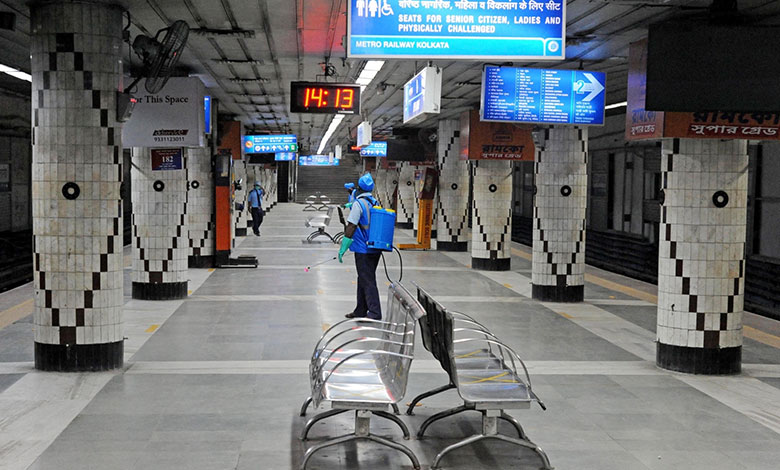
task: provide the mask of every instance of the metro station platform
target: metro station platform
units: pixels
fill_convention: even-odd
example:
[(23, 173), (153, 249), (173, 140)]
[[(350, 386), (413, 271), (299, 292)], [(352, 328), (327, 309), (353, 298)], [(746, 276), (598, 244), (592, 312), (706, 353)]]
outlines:
[[(190, 270), (190, 297), (179, 301), (143, 301), (129, 299), (129, 267), (125, 271), (125, 369), (102, 373), (54, 373), (34, 371), (30, 284), (0, 295), (0, 469), (142, 469), (147, 470), (298, 469), (306, 448), (324, 437), (340, 435), (353, 429), (351, 414), (339, 415), (314, 426), (309, 444), (298, 440), (305, 419), (297, 415), (302, 401), (309, 394), (308, 359), (321, 332), (353, 308), (356, 278), (351, 256), (304, 272), (305, 267), (336, 255), (336, 244), (301, 244), (308, 233), (301, 204), (280, 204), (267, 214), (260, 237), (248, 236), (239, 241), (238, 254), (255, 254), (261, 265), (256, 269)], [(527, 362), (535, 390), (549, 408), (512, 411), (532, 440), (544, 448), (556, 470), (646, 470), (651, 469), (770, 470), (780, 462), (780, 323), (746, 313), (742, 375), (733, 377), (694, 376), (669, 372), (655, 367), (655, 286), (588, 267), (583, 304), (541, 303), (531, 300), (529, 248), (514, 243), (511, 272), (472, 271), (469, 253), (403, 252), (403, 285), (420, 284), (446, 306), (471, 314), (519, 352)], [(351, 444), (324, 449), (311, 459), (308, 469), (412, 469), (404, 454), (368, 443)], [(494, 441), (458, 450), (442, 463), (445, 469), (538, 469), (541, 463), (534, 453)], [(433, 426), (425, 439), (405, 441), (427, 469), (439, 450), (480, 429), (479, 413), (465, 413)], [(418, 342), (405, 400), (448, 380), (436, 361)], [(413, 433), (429, 415), (461, 403), (453, 390), (425, 401), (414, 416), (401, 416)], [(397, 428), (372, 420), (372, 432), (402, 441)], [(396, 255), (386, 255), (391, 278), (400, 275)], [(398, 230), (395, 244), (411, 241), (411, 231)], [(387, 286), (381, 262), (377, 272), (381, 293)]]

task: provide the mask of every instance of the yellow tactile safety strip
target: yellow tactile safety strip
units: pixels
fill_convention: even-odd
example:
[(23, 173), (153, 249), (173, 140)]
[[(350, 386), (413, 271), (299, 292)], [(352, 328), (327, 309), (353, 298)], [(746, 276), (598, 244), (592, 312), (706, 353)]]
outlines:
[(0, 312), (0, 329), (15, 322), (25, 317), (33, 312), (34, 303), (32, 298), (17, 305)]
[(456, 356), (456, 359), (468, 358), (482, 351), (483, 350), (476, 350), (469, 353), (464, 354)]
[(144, 331), (147, 333), (152, 333), (156, 331), (159, 327), (161, 325), (155, 324), (154, 324)]
[[(585, 273), (585, 279), (586, 281), (614, 291), (618, 291), (630, 296), (656, 305), (658, 300), (656, 295), (636, 289), (590, 274)], [(776, 348), (780, 349), (780, 337), (759, 330), (748, 326), (743, 326), (743, 333), (744, 337), (751, 339)], [(512, 254), (528, 260), (532, 260), (532, 255), (516, 248), (511, 249)], [(555, 312), (567, 318), (573, 317), (561, 312)]]
[(465, 378), (476, 379), (472, 381), (464, 383), (467, 385), (483, 383), (487, 382), (510, 383), (519, 383), (513, 379), (500, 379), (510, 374), (507, 372), (503, 372), (503, 373), (495, 375), (491, 377), (482, 378), (470, 376), (464, 376)]

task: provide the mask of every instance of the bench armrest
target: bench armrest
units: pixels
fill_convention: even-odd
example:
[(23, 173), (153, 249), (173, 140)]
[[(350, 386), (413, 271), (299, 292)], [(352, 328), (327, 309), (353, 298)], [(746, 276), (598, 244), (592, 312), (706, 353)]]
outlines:
[[(525, 375), (529, 393), (540, 405), (544, 410), (546, 408), (539, 398), (532, 390), (532, 386), (529, 373), (523, 361), (517, 353), (510, 347), (500, 341), (491, 339), (473, 338), (466, 338), (464, 339), (453, 340), (453, 344), (457, 344), (462, 343), (478, 341), (492, 343), (506, 350), (519, 361), (523, 369)], [(515, 373), (517, 376), (517, 371), (515, 367)]]
[[(461, 331), (472, 332), (476, 334), (483, 335), (487, 339), (491, 339), (500, 343), (502, 343), (500, 339), (496, 336), (486, 329), (480, 328), (471, 328), (459, 327), (452, 330), (456, 333)], [(499, 347), (499, 353), (502, 360), (505, 360), (503, 350)], [(491, 353), (493, 352), (491, 343), (488, 343), (488, 349)], [(514, 360), (510, 355), (510, 359), (512, 362), (513, 367), (517, 367), (514, 364)]]
[(333, 325), (326, 330), (316, 344), (314, 349), (315, 353), (320, 347), (321, 343), (325, 340), (329, 333), (343, 325), (350, 323), (368, 323), (372, 325), (381, 326), (399, 327), (402, 325), (399, 323), (385, 322), (385, 321), (369, 319), (365, 318), (354, 318), (350, 319), (342, 320)]

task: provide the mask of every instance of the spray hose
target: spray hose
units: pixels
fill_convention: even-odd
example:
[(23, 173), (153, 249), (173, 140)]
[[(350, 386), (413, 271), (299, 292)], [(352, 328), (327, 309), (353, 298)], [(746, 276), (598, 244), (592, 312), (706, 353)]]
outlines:
[(402, 256), (400, 252), (397, 247), (393, 246), (393, 249), (398, 255), (400, 267), (400, 274), (398, 279), (396, 280), (391, 279), (388, 272), (386, 263), (384, 257), (384, 253), (381, 254), (381, 257), (384, 269), (385, 274), (388, 281), (392, 283), (397, 282), (401, 283), (403, 276), (403, 261)]

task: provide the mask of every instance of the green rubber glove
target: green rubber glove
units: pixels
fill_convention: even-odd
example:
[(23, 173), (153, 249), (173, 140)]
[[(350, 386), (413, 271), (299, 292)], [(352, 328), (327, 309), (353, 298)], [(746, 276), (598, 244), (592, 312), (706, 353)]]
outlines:
[(353, 239), (345, 236), (342, 240), (338, 255), (338, 259), (340, 263), (343, 263), (342, 258), (345, 253), (349, 248), (351, 245), (353, 241)]
[(352, 202), (349, 202), (344, 204), (344, 208), (348, 209), (352, 209), (351, 208), (353, 204)]

